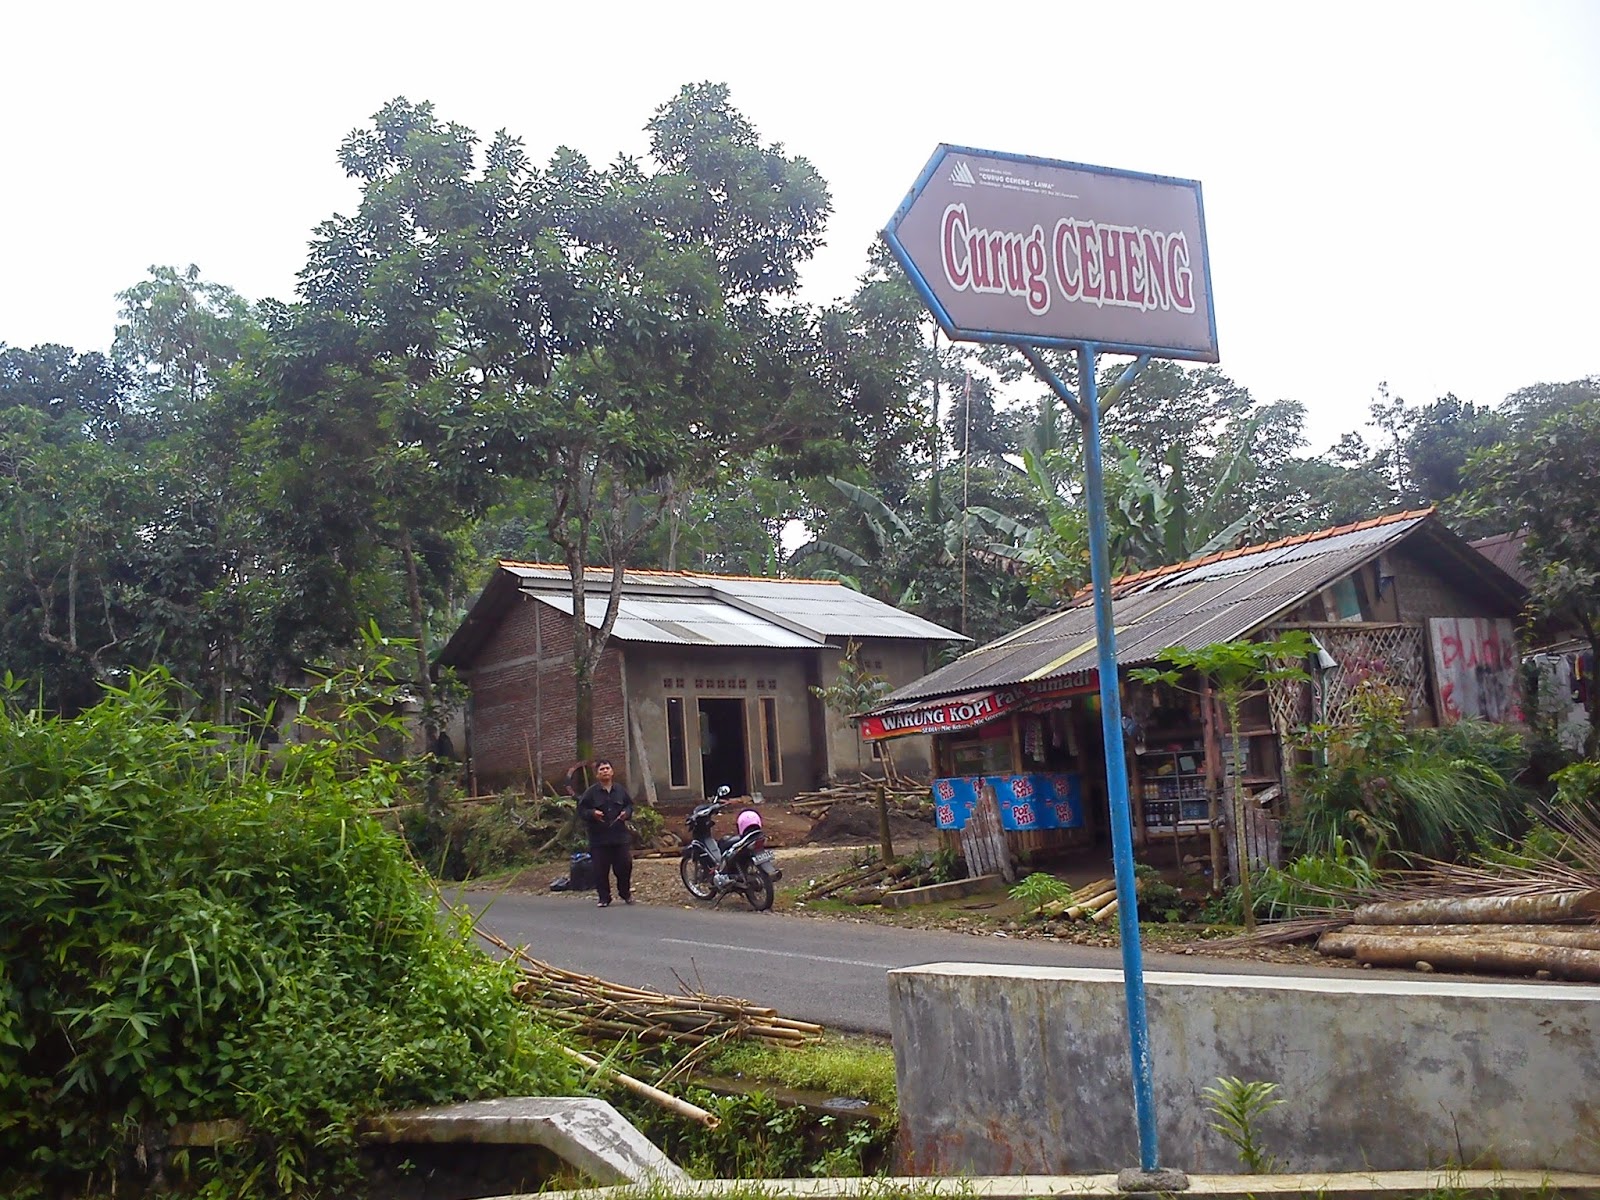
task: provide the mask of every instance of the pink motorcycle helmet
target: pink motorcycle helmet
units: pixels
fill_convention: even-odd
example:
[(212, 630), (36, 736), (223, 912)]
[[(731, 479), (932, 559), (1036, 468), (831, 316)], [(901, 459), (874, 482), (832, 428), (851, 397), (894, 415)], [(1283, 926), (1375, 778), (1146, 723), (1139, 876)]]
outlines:
[(759, 814), (753, 810), (747, 809), (740, 813), (737, 819), (737, 828), (740, 835), (744, 834), (754, 827), (760, 827), (762, 822)]

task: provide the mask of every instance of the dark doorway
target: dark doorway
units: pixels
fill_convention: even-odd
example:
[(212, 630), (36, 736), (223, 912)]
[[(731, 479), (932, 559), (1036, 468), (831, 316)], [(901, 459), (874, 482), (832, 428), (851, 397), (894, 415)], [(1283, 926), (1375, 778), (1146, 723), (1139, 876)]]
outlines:
[(728, 786), (734, 796), (749, 794), (749, 770), (744, 702), (739, 699), (700, 699), (698, 703), (699, 719), (699, 736), (703, 785), (707, 795), (712, 795), (719, 786)]

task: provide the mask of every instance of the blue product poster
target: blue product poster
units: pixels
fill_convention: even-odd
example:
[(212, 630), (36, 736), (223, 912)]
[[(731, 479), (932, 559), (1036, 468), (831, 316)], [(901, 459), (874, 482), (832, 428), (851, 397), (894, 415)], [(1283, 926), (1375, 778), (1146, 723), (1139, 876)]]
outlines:
[(939, 829), (962, 829), (977, 805), (981, 788), (986, 785), (993, 788), (999, 808), (1003, 827), (1009, 830), (1045, 830), (1083, 827), (1080, 778), (1074, 773), (952, 777), (933, 781), (932, 796)]

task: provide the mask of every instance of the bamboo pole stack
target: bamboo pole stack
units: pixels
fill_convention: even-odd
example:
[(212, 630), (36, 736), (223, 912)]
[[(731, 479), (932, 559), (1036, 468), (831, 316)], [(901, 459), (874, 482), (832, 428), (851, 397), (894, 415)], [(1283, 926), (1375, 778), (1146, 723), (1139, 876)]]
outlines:
[(1040, 913), (1045, 917), (1072, 920), (1091, 920), (1104, 923), (1116, 915), (1118, 904), (1115, 882), (1110, 879), (1103, 879), (1078, 887), (1070, 896), (1043, 906)]
[(519, 999), (540, 1008), (553, 1024), (587, 1035), (606, 1038), (632, 1037), (641, 1041), (698, 1046), (711, 1041), (749, 1039), (779, 1046), (797, 1046), (822, 1040), (823, 1026), (782, 1017), (775, 1010), (738, 998), (713, 996), (686, 990), (681, 996), (613, 983), (591, 976), (558, 968), (534, 958), (480, 929), (479, 933), (513, 959), (522, 977), (512, 988)]
[(1378, 902), (1357, 907), (1343, 927), (1323, 933), (1316, 947), (1324, 955), (1354, 958), (1364, 964), (1600, 981), (1600, 888), (1493, 895), (1440, 895)]
[(931, 871), (920, 871), (913, 863), (905, 861), (886, 862), (876, 859), (867, 863), (844, 868), (816, 881), (798, 898), (802, 901), (836, 897), (855, 903), (876, 903), (879, 893), (892, 887), (910, 887), (932, 881)]
[[(818, 818), (834, 803), (875, 804), (877, 799), (876, 787), (882, 786), (878, 780), (864, 779), (860, 781), (835, 785), (816, 790), (797, 793), (793, 799), (787, 802), (789, 807)], [(891, 811), (920, 812), (930, 804), (930, 793), (927, 786), (898, 786), (890, 785), (885, 794)]]

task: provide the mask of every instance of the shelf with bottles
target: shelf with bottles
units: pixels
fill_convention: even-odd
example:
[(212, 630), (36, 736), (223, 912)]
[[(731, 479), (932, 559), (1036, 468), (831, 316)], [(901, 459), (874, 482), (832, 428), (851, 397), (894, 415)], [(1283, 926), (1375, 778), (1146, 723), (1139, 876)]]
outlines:
[(1136, 753), (1138, 772), (1138, 795), (1143, 806), (1144, 823), (1147, 829), (1181, 829), (1203, 827), (1209, 819), (1209, 805), (1203, 748), (1198, 741), (1188, 742), (1180, 738), (1164, 739)]
[(1208, 828), (1210, 823), (1209, 800), (1203, 797), (1198, 799), (1145, 801), (1143, 811), (1146, 831), (1159, 832), (1176, 830), (1180, 832), (1194, 832)]

